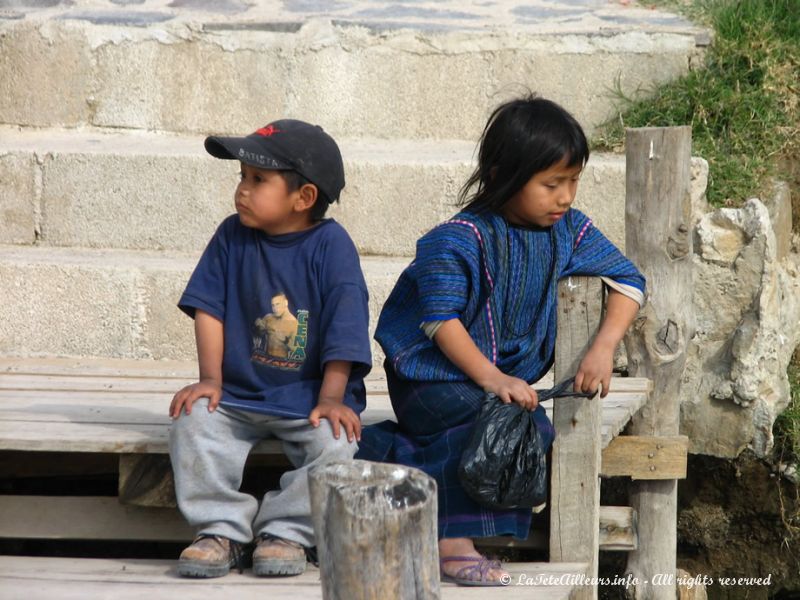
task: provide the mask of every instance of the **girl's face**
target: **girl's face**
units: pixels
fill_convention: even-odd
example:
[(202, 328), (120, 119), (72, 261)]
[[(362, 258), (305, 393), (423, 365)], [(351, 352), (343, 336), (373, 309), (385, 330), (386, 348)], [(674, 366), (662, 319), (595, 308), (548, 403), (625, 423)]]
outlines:
[(509, 222), (518, 225), (535, 225), (541, 227), (551, 226), (564, 216), (574, 200), (580, 175), (582, 170), (582, 166), (567, 167), (565, 159), (543, 171), (537, 173), (503, 206), (502, 213)]

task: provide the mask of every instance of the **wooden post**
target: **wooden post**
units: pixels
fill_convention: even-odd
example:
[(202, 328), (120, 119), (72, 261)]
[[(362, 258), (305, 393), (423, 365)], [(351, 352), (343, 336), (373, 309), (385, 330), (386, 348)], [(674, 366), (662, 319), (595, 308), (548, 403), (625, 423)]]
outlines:
[(317, 544), (324, 600), (365, 600), (379, 598), (393, 598), (399, 600), (438, 600), (440, 596), (437, 530), (437, 494), (435, 481), (423, 472), (409, 467), (357, 460), (349, 462), (330, 463), (314, 468), (309, 474), (312, 515)]
[[(601, 447), (601, 404), (598, 398), (565, 398), (554, 400), (553, 419), (556, 435), (552, 451), (550, 553), (550, 562), (585, 562), (589, 564), (587, 577), (597, 577), (599, 552), (599, 531)], [(602, 312), (602, 284), (598, 278), (572, 277), (559, 282), (557, 335), (555, 354), (555, 382), (574, 375), (599, 326)], [(597, 598), (597, 586), (585, 586), (576, 590), (576, 598), (587, 599)]]
[[(679, 389), (686, 359), (687, 344), (694, 334), (690, 184), (691, 127), (630, 129), (626, 133), (626, 253), (647, 278), (649, 300), (625, 338), (630, 375), (651, 378), (653, 389), (648, 403), (631, 422), (631, 434), (642, 436), (677, 436), (679, 432)], [(639, 516), (639, 550), (629, 553), (627, 570), (642, 583), (627, 590), (630, 598), (675, 600), (675, 585), (652, 585), (653, 575), (662, 574), (667, 578), (676, 573), (677, 529), (677, 480), (633, 482), (631, 501)]]

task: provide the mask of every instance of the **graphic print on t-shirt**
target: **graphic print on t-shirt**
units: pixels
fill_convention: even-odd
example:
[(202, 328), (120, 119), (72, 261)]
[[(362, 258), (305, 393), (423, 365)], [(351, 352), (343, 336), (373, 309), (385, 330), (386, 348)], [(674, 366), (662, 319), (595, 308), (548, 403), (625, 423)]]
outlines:
[(253, 351), (251, 359), (257, 363), (285, 370), (291, 370), (295, 371), (301, 368), (306, 356), (305, 350), (306, 346), (308, 326), (308, 310), (298, 310), (296, 316), (290, 312), (288, 299), (285, 293), (277, 293), (271, 299), (272, 312), (260, 318), (255, 320), (255, 333), (253, 337)]

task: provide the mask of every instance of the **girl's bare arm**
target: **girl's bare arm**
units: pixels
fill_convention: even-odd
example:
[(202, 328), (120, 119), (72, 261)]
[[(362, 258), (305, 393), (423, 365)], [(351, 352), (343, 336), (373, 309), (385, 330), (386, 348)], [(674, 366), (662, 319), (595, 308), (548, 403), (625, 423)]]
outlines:
[(594, 392), (602, 385), (601, 397), (605, 397), (609, 393), (611, 376), (613, 368), (613, 356), (616, 348), (638, 313), (639, 305), (636, 301), (614, 290), (610, 290), (607, 298), (606, 313), (594, 341), (581, 362), (576, 374), (574, 387), (575, 391)]
[(505, 404), (514, 401), (530, 411), (538, 405), (538, 399), (535, 391), (524, 380), (504, 374), (482, 354), (459, 319), (452, 319), (442, 323), (434, 337), (434, 341), (449, 360), (485, 391), (495, 393)]

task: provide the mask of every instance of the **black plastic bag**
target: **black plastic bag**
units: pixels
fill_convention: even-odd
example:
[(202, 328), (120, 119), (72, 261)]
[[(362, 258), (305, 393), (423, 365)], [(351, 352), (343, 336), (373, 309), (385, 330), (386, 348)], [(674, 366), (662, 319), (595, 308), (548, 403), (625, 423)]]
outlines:
[[(487, 394), (468, 443), (462, 455), (458, 471), (460, 481), (467, 494), (480, 505), (495, 509), (510, 509), (531, 508), (545, 502), (547, 494), (546, 450), (533, 418), (533, 413), (515, 403), (505, 404), (494, 394)], [(595, 394), (572, 392), (573, 377), (548, 390), (537, 390), (539, 401), (561, 397), (590, 397)]]

